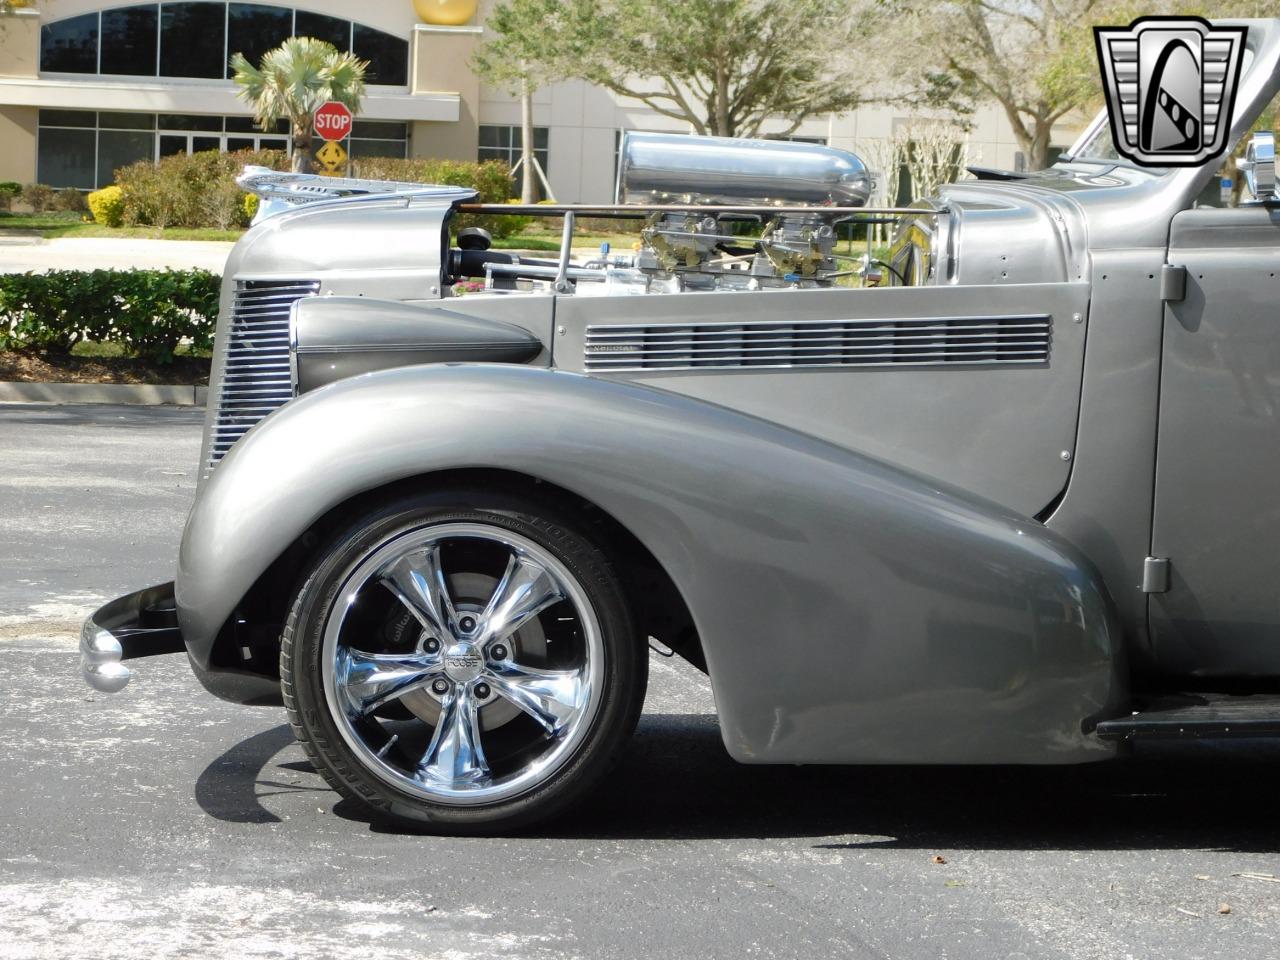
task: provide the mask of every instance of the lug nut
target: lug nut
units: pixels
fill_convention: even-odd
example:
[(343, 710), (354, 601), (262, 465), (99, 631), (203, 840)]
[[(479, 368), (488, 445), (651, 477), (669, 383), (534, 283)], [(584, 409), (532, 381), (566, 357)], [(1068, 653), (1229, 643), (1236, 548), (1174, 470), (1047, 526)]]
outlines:
[(469, 616), (463, 616), (461, 619), (459, 624), (462, 630), (469, 632), (474, 629), (476, 623), (475, 619)]
[(492, 648), (491, 653), (492, 658), (496, 660), (504, 660), (507, 658), (508, 654), (507, 648), (500, 644)]
[(424, 644), (424, 650), (428, 653), (435, 653), (439, 651), (441, 646), (440, 641), (435, 638), (428, 638)]
[(436, 679), (432, 685), (432, 690), (437, 694), (443, 695), (448, 691), (449, 687), (448, 683), (443, 679)]
[(490, 694), (490, 687), (485, 683), (481, 682), (475, 686), (475, 694), (478, 699), (483, 700), (488, 698)]

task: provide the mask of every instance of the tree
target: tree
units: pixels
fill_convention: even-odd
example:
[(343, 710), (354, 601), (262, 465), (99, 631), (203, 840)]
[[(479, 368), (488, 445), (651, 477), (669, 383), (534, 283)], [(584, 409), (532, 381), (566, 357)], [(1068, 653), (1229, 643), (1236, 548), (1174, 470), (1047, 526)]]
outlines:
[(562, 22), (566, 13), (572, 14), (560, 0), (510, 0), (490, 13), (486, 25), (493, 34), (473, 55), (473, 66), (482, 78), (520, 98), (522, 113), (521, 171), (522, 175), (521, 199), (524, 204), (537, 201), (537, 179), (546, 177), (536, 159), (533, 142), (533, 94), (544, 85), (573, 75), (564, 59), (574, 47), (572, 38), (562, 38), (555, 44), (547, 44), (545, 33), (553, 33), (573, 25)]
[(500, 42), (520, 51), (517, 62), (540, 71), (542, 79), (583, 79), (622, 96), (639, 100), (658, 113), (685, 122), (697, 133), (727, 136), (758, 136), (769, 120), (782, 119), (778, 135), (793, 133), (808, 117), (851, 110), (867, 99), (867, 85), (878, 77), (886, 48), (875, 39), (878, 26), (890, 15), (889, 5), (881, 0), (535, 0), (513, 0), (488, 22)]
[(993, 100), (1000, 105), (1031, 170), (1047, 167), (1052, 126), (1063, 116), (1088, 104), (1099, 92), (1091, 26), (1099, 21), (1128, 23), (1115, 0), (955, 0), (925, 9), (915, 4), (901, 4), (897, 43), (933, 54), (924, 60), (929, 89), (958, 111), (971, 110), (976, 103)]
[(287, 119), (291, 127), (293, 172), (307, 172), (312, 169), (311, 144), (315, 111), (329, 100), (342, 103), (357, 114), (365, 91), (364, 77), (368, 64), (324, 41), (306, 37), (293, 37), (264, 55), (259, 67), (255, 67), (239, 52), (230, 59), (235, 83), (241, 87), (239, 97), (253, 106), (255, 118), (262, 130), (269, 131), (279, 119)]

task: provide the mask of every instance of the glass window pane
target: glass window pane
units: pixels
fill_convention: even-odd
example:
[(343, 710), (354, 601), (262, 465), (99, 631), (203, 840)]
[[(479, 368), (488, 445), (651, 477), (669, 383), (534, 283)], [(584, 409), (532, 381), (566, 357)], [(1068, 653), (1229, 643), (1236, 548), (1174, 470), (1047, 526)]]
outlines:
[(232, 152), (242, 150), (253, 150), (255, 147), (255, 140), (251, 137), (227, 137), (226, 146), (227, 151)]
[(294, 31), (294, 35), (302, 37), (310, 37), (328, 42), (342, 52), (350, 51), (351, 22), (320, 14), (297, 10)]
[(478, 152), (478, 160), (482, 162), (490, 160), (497, 160), (506, 162), (508, 157), (508, 151), (491, 148), (487, 148), (481, 147)]
[(211, 131), (222, 131), (223, 118), (219, 116), (207, 115), (160, 114), (158, 120), (158, 126), (163, 129)]
[(96, 124), (96, 114), (92, 111), (85, 111), (42, 109), (39, 112), (39, 125), (44, 126), (85, 127), (93, 128)]
[(98, 149), (97, 186), (102, 187), (115, 182), (114, 171), (137, 161), (153, 159), (155, 143), (154, 133), (147, 132), (101, 130), (98, 137)]
[[(226, 118), (226, 132), (249, 133), (257, 134), (263, 132), (253, 117), (232, 116)], [(270, 128), (277, 133), (288, 133), (289, 128), (287, 119), (280, 119)]]
[(89, 189), (95, 188), (95, 146), (96, 136), (94, 130), (39, 129), (38, 134), (37, 181), (59, 188), (70, 187)]
[(215, 151), (220, 150), (221, 144), (221, 137), (208, 137), (196, 136), (192, 138), (192, 153), (212, 150)]
[[(257, 4), (231, 3), (229, 7), (227, 51), (228, 59), (237, 52), (242, 53), (253, 66), (258, 66), (265, 53), (279, 46), (292, 34), (292, 9)], [(232, 77), (232, 72), (228, 66), (226, 77)]]
[(161, 135), (159, 139), (159, 156), (164, 157), (179, 154), (184, 154), (188, 152), (188, 138), (184, 135)]
[(478, 129), (479, 141), (479, 147), (496, 147), (500, 145), (500, 133), (504, 128), (492, 125), (480, 125)]
[(156, 55), (158, 4), (104, 10), (102, 14), (101, 33), (102, 39), (101, 74), (156, 76), (158, 59)]
[(389, 139), (405, 139), (407, 135), (407, 123), (355, 120), (353, 125), (352, 136), (356, 138)]
[(179, 77), (222, 78), (226, 75), (224, 59), (226, 6), (220, 3), (191, 2), (187, 3), (164, 3), (161, 8), (161, 31), (160, 76)]
[(51, 22), (41, 26), (41, 43), (40, 66), (41, 71), (88, 73), (97, 73), (98, 27), (98, 14), (94, 13)]
[(356, 56), (369, 62), (365, 81), (372, 84), (395, 85), (402, 86), (407, 84), (408, 42), (387, 33), (355, 23), (353, 35), (353, 51)]
[(288, 138), (268, 137), (264, 136), (259, 138), (259, 149), (287, 150), (288, 146)]
[(146, 113), (116, 112), (104, 112), (99, 113), (99, 126), (108, 129), (141, 130), (154, 130), (156, 123), (156, 115)]
[(375, 140), (354, 139), (350, 140), (350, 155), (355, 158), (382, 157), (404, 158), (406, 154), (406, 145), (405, 141), (389, 140)]
[(535, 127), (533, 131), (533, 138), (535, 151), (547, 149), (549, 138), (549, 128), (545, 127)]

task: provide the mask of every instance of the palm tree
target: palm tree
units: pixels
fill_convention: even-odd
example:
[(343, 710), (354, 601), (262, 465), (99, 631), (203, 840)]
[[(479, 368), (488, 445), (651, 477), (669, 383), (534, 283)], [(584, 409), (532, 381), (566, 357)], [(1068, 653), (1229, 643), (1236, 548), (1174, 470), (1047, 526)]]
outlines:
[(280, 118), (288, 118), (292, 132), (292, 171), (307, 172), (312, 169), (311, 143), (315, 111), (326, 102), (339, 101), (356, 114), (365, 91), (364, 79), (368, 63), (323, 41), (307, 37), (292, 37), (263, 56), (260, 66), (256, 68), (239, 52), (229, 60), (235, 82), (240, 86), (239, 97), (252, 105), (256, 120), (263, 131), (269, 131)]

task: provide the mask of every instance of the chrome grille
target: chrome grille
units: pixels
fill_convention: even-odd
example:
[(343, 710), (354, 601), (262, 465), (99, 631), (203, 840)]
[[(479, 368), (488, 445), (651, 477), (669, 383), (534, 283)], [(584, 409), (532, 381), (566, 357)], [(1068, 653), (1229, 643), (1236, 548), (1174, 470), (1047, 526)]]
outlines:
[(798, 321), (787, 323), (769, 321), (703, 324), (588, 325), (584, 349), (586, 370), (598, 372), (634, 372), (660, 370), (844, 367), (945, 366), (956, 364), (1042, 364), (1048, 362), (1051, 337), (1051, 318), (1045, 314), (1028, 316)]
[(291, 372), (289, 317), (292, 304), (301, 297), (316, 295), (319, 281), (254, 281), (236, 280), (231, 318), (221, 349), (225, 352), (225, 365), (217, 393), (216, 412), (211, 429), (207, 469), (212, 469), (235, 443), (256, 423), (292, 398), (294, 390)]

